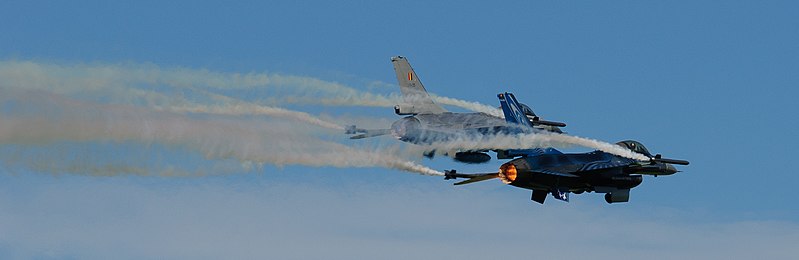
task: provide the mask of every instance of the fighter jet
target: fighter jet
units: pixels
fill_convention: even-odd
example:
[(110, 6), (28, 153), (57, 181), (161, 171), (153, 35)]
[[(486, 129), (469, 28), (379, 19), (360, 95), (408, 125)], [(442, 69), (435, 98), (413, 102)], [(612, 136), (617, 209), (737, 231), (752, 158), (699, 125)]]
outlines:
[[(679, 171), (673, 165), (688, 165), (689, 161), (664, 158), (659, 154), (653, 156), (639, 141), (627, 140), (616, 144), (649, 157), (649, 161), (642, 161), (626, 158), (600, 151), (565, 154), (553, 148), (523, 150), (521, 157), (502, 164), (497, 173), (470, 174), (461, 174), (453, 170), (445, 172), (445, 179), (468, 178), (454, 185), (461, 185), (495, 178), (499, 178), (503, 183), (522, 188), (532, 190), (531, 200), (543, 204), (548, 194), (552, 194), (554, 198), (568, 202), (570, 193), (580, 194), (584, 192), (605, 193), (605, 201), (609, 203), (628, 202), (631, 189), (639, 185), (643, 179), (642, 175), (671, 175)], [(518, 104), (511, 93), (498, 94), (508, 122), (518, 122), (528, 127), (533, 127), (526, 120), (514, 121), (524, 116)]]
[[(397, 105), (393, 108), (396, 115), (407, 116), (394, 122), (389, 129), (378, 129), (372, 130), (360, 129), (353, 125), (346, 128), (345, 133), (351, 135), (350, 139), (358, 139), (389, 134), (402, 141), (415, 144), (429, 144), (446, 141), (452, 138), (476, 135), (487, 135), (513, 131), (518, 132), (519, 125), (510, 123), (499, 117), (480, 112), (470, 113), (459, 113), (449, 112), (434, 102), (406, 58), (401, 56), (391, 58), (403, 98), (403, 103)], [(519, 104), (519, 110), (523, 115), (524, 120), (532, 126), (531, 130), (540, 131), (562, 132), (559, 127), (565, 127), (565, 123), (542, 120), (527, 105)], [(482, 151), (457, 151), (454, 155), (450, 154), (456, 161), (467, 163), (483, 163), (490, 160), (491, 156)], [(425, 154), (431, 156), (433, 152)]]

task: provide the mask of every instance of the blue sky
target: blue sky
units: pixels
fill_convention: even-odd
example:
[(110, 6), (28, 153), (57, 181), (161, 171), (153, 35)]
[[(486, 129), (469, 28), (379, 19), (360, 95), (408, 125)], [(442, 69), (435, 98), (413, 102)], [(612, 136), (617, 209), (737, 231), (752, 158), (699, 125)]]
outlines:
[[(610, 142), (627, 139), (642, 141), (653, 152), (691, 161), (681, 174), (646, 179), (631, 194), (631, 203), (607, 206), (598, 194), (576, 195), (568, 205), (553, 200), (542, 206), (530, 203), (528, 191), (507, 187), (496, 181), (455, 188), (441, 179), (380, 168), (346, 168), (267, 165), (255, 170), (232, 170), (224, 175), (182, 178), (134, 176), (96, 177), (70, 173), (49, 173), (10, 163), (21, 145), (5, 139), (0, 153), (0, 256), (23, 258), (133, 258), (156, 255), (170, 257), (374, 258), (388, 253), (396, 258), (458, 256), (481, 258), (504, 255), (527, 258), (502, 246), (526, 247), (545, 256), (585, 256), (637, 258), (654, 255), (669, 259), (694, 254), (707, 257), (758, 256), (766, 251), (775, 259), (796, 256), (795, 241), (799, 241), (799, 208), (795, 200), (799, 178), (791, 167), (797, 140), (797, 91), (799, 59), (798, 4), (788, 1), (688, 1), (677, 3), (630, 1), (508, 2), (501, 4), (368, 1), (356, 2), (138, 2), (134, 3), (21, 1), (0, 3), (0, 61), (33, 61), (42, 64), (131, 64), (232, 73), (266, 72), (314, 78), (377, 93), (397, 92), (389, 56), (406, 55), (431, 93), (496, 106), (496, 93), (510, 91), (545, 118), (568, 123), (567, 132)], [(236, 160), (210, 160), (200, 152), (151, 144), (142, 148), (124, 143), (96, 142), (88, 144), (59, 144), (57, 150), (77, 158), (124, 161), (127, 157), (178, 165), (192, 172)], [(391, 109), (292, 104), (288, 108), (331, 117), (369, 116), (396, 119)], [(420, 162), (435, 169), (494, 170), (501, 162), (467, 167), (442, 158)], [(268, 99), (264, 91), (233, 92), (250, 100)], [(66, 157), (35, 147), (28, 156)]]

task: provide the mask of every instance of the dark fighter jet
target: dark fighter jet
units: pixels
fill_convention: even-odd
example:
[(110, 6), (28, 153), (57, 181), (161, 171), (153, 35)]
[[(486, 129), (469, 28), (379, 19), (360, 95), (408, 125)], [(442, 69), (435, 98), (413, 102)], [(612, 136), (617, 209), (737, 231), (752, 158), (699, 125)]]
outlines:
[[(628, 202), (630, 190), (641, 183), (644, 175), (670, 175), (678, 172), (673, 165), (688, 165), (689, 161), (662, 158), (660, 154), (652, 155), (640, 142), (628, 140), (616, 143), (621, 146), (649, 157), (650, 161), (642, 161), (626, 158), (600, 151), (585, 153), (564, 154), (554, 148), (524, 150), (517, 155), (521, 157), (502, 164), (497, 173), (471, 174), (460, 174), (454, 170), (445, 172), (445, 179), (468, 178), (454, 185), (461, 185), (496, 178), (509, 185), (532, 190), (532, 200), (543, 204), (547, 195), (551, 193), (554, 198), (568, 202), (570, 193), (579, 194), (585, 192), (605, 193), (605, 199), (607, 203)], [(526, 120), (514, 121), (519, 118), (523, 118), (518, 104), (512, 94), (505, 93), (499, 95), (503, 110), (506, 114), (506, 119), (523, 124), (527, 127), (532, 127)]]
[[(433, 101), (406, 58), (401, 56), (391, 57), (393, 65), (403, 97), (403, 103), (395, 105), (394, 112), (398, 115), (407, 116), (393, 123), (390, 129), (378, 129), (372, 130), (360, 129), (353, 125), (346, 128), (345, 133), (352, 135), (350, 139), (358, 139), (389, 134), (402, 141), (417, 144), (429, 144), (446, 141), (452, 138), (458, 137), (482, 135), (490, 135), (507, 132), (519, 132), (519, 125), (510, 123), (498, 116), (479, 112), (471, 113), (459, 113), (449, 112)], [(529, 123), (531, 131), (547, 131), (561, 133), (560, 127), (565, 127), (564, 123), (541, 120), (529, 107), (519, 103), (518, 107), (523, 119)], [(483, 163), (488, 161), (492, 158), (483, 151), (457, 151), (455, 155), (450, 155), (457, 161), (468, 163)]]

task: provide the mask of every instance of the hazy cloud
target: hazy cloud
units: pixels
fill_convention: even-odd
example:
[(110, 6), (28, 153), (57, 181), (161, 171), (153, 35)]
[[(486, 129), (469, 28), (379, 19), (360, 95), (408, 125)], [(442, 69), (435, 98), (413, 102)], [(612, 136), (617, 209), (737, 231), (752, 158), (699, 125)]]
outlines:
[(577, 200), (571, 203), (551, 202), (543, 206), (532, 203), (519, 193), (497, 192), (498, 184), (479, 185), (468, 188), (450, 186), (437, 180), (433, 184), (416, 187), (343, 183), (337, 188), (310, 184), (286, 183), (255, 184), (235, 187), (213, 183), (152, 187), (127, 180), (106, 181), (88, 180), (73, 177), (64, 179), (58, 184), (33, 185), (30, 197), (0, 193), (0, 245), (4, 254), (17, 257), (135, 258), (157, 256), (169, 258), (303, 258), (349, 259), (356, 258), (405, 259), (464, 258), (468, 259), (507, 258), (514, 259), (547, 258), (673, 259), (678, 258), (791, 258), (799, 253), (794, 244), (799, 238), (799, 227), (795, 223), (768, 221), (723, 222), (706, 220), (689, 212), (676, 210), (666, 217), (657, 214), (658, 209), (637, 208), (629, 211), (630, 204), (608, 206)]

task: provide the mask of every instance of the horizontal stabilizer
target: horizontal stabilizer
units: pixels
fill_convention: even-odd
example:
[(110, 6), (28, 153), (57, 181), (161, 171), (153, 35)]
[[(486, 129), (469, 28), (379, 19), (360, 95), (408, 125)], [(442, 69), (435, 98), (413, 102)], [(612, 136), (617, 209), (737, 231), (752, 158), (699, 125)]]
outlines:
[(491, 173), (469, 174), (460, 174), (455, 171), (457, 170), (445, 170), (445, 180), (461, 178), (467, 178), (468, 180), (463, 181), (455, 183), (454, 185), (460, 185), (472, 183), (491, 179), (500, 177), (498, 173)]
[(482, 181), (498, 178), (498, 174), (493, 173), (491, 174), (487, 174), (469, 179), (467, 180), (455, 183), (453, 184), (456, 185), (460, 185), (472, 183)]

